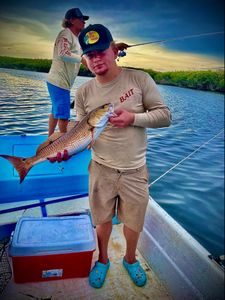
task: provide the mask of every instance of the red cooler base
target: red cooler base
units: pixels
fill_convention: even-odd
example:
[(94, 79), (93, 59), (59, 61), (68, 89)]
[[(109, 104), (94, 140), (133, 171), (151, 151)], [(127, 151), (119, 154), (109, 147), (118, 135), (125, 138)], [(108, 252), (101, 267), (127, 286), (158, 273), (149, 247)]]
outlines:
[(57, 280), (60, 279), (82, 277), (87, 277), (90, 271), (93, 253), (93, 251), (87, 251), (85, 252), (71, 253), (50, 255), (36, 256), (18, 256), (12, 257), (14, 279), (16, 283), (34, 282), (41, 281)]

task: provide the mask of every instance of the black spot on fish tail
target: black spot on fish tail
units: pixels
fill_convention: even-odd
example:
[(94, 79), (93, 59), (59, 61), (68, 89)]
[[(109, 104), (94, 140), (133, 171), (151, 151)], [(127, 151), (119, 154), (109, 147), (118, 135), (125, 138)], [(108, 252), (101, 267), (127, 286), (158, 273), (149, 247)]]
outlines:
[(17, 171), (20, 177), (20, 182), (21, 184), (28, 173), (31, 168), (32, 168), (33, 164), (28, 161), (28, 159), (23, 158), (14, 156), (6, 155), (0, 155), (0, 157), (2, 157), (6, 159), (11, 162), (14, 167)]

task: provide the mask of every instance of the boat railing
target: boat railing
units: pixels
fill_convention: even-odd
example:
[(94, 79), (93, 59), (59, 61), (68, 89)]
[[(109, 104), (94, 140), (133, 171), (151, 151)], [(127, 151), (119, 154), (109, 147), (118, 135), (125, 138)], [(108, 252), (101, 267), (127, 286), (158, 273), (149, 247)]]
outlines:
[(0, 210), (0, 215), (3, 214), (15, 212), (17, 211), (29, 209), (37, 207), (41, 207), (42, 215), (43, 217), (47, 217), (47, 213), (46, 208), (47, 205), (55, 204), (61, 202), (69, 201), (70, 200), (74, 200), (80, 198), (87, 197), (88, 195), (88, 193), (81, 193), (83, 194), (79, 194), (68, 196), (60, 197), (58, 198), (54, 198), (50, 200), (45, 201), (46, 199), (47, 198), (42, 198), (38, 199), (39, 201), (39, 203), (34, 203), (21, 206), (18, 206), (11, 208)]

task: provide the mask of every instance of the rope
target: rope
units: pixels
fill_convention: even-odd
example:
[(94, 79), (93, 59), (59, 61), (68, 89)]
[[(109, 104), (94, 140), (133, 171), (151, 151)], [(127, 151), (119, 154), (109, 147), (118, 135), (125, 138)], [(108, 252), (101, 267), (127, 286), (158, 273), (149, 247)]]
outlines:
[(211, 138), (206, 142), (201, 145), (187, 156), (185, 157), (172, 167), (169, 169), (164, 173), (156, 179), (151, 183), (148, 185), (149, 187), (156, 183), (156, 182), (162, 178), (167, 174), (169, 173), (178, 166), (186, 160), (188, 159), (194, 154), (207, 144), (222, 133), (224, 130), (223, 128), (221, 131)]
[(9, 261), (8, 260), (7, 249), (9, 242), (9, 238), (7, 238), (5, 239), (0, 241), (0, 295), (1, 295), (8, 283), (12, 276), (12, 272)]

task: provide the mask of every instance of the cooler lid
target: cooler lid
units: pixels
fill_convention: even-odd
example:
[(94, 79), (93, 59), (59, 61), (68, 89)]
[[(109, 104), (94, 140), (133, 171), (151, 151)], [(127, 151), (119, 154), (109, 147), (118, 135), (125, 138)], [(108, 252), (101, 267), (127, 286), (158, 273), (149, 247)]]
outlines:
[(89, 215), (81, 215), (76, 216), (56, 217), (41, 217), (37, 218), (31, 217), (22, 217), (17, 223), (10, 246), (9, 253), (12, 256), (26, 256), (54, 254), (77, 252), (90, 251), (95, 250), (95, 239), (94, 232)]

